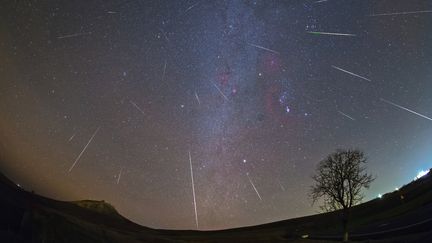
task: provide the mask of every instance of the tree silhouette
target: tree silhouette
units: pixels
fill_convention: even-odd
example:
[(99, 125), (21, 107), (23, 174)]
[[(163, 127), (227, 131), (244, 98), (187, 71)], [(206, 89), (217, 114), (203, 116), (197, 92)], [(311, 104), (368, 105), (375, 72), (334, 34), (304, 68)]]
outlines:
[(343, 234), (344, 232), (343, 241), (348, 241), (348, 223), (351, 207), (359, 203), (363, 199), (362, 188), (369, 188), (371, 182), (375, 179), (369, 174), (366, 171), (365, 165), (367, 160), (362, 151), (358, 150), (337, 150), (337, 151), (329, 155), (319, 163), (316, 170), (316, 174), (312, 177), (315, 183), (311, 188), (311, 197), (314, 203), (320, 200), (322, 203), (321, 209), (328, 212), (329, 211), (341, 210), (342, 216)]

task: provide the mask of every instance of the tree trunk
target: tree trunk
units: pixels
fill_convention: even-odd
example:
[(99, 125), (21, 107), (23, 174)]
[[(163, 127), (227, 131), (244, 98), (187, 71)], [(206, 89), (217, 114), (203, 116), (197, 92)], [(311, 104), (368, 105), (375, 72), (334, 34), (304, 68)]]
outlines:
[(348, 242), (349, 237), (348, 232), (348, 210), (344, 210), (343, 213), (343, 220), (342, 218), (343, 224), (343, 242)]
[(349, 238), (348, 234), (348, 231), (346, 230), (344, 230), (343, 237), (343, 242), (348, 242), (348, 236)]

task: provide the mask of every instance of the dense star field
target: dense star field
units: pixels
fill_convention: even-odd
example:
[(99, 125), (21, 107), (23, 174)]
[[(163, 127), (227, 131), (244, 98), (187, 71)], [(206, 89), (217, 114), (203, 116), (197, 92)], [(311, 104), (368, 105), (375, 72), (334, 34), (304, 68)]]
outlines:
[(420, 170), (428, 170), (432, 164), (432, 1), (409, 0), (233, 1), (192, 0), (188, 1), (99, 1), (4, 1), (0, 8), (0, 169), (26, 189), (61, 200), (95, 199), (108, 201), (131, 220), (150, 227), (180, 229), (216, 229), (265, 223), (318, 212), (307, 196), (316, 164), (329, 153), (338, 148), (358, 148), (364, 150), (369, 160), (368, 169), (377, 178), (366, 195), (370, 199), (411, 181)]

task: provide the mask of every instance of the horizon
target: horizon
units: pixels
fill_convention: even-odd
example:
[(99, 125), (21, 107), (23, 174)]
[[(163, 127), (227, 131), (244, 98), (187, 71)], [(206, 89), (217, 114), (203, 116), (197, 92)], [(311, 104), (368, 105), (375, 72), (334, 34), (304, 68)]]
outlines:
[[(269, 224), (276, 223), (283, 221), (287, 221), (295, 219), (313, 216), (326, 213), (333, 213), (331, 212), (317, 211), (311, 214), (294, 217), (290, 218), (286, 218), (274, 221), (267, 222), (263, 222), (251, 225), (245, 225), (237, 227), (226, 228), (210, 229), (199, 229), (195, 228), (177, 229), (153, 228), (146, 225), (141, 224), (132, 220), (132, 219), (126, 217), (112, 204), (108, 201), (101, 199), (75, 199), (77, 200), (63, 201), (64, 202), (76, 203), (85, 202), (91, 202), (102, 203), (107, 204), (113, 208), (118, 214), (134, 223), (139, 225), (145, 227), (158, 230), (172, 230), (177, 231), (175, 230), (181, 231), (183, 230), (190, 231), (209, 232), (216, 231), (233, 230), (258, 226), (261, 226)], [(393, 190), (382, 193), (384, 194), (379, 194), (375, 197), (366, 199), (361, 201), (360, 203), (355, 205), (355, 206), (370, 202), (370, 201), (382, 199), (385, 195), (393, 193), (398, 191), (402, 189), (409, 184), (416, 181), (429, 174), (432, 169), (431, 167), (428, 171), (422, 171), (418, 173), (416, 177), (411, 180), (411, 181), (404, 184), (399, 187), (397, 187)], [(21, 189), (27, 192), (31, 192), (32, 194), (36, 194), (46, 198), (56, 200), (56, 199), (45, 196), (34, 191), (29, 188), (26, 188), (17, 183), (13, 181), (11, 182)], [(5, 175), (7, 179), (11, 179), (9, 178)], [(86, 206), (80, 206), (85, 207)]]

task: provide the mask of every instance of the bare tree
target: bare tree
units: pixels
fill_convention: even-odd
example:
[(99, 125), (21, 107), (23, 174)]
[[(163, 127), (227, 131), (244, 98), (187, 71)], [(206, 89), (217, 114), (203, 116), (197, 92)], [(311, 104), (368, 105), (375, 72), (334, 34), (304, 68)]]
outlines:
[(319, 163), (316, 170), (316, 174), (312, 177), (315, 182), (311, 189), (311, 197), (314, 204), (321, 199), (322, 203), (321, 209), (328, 212), (329, 211), (341, 210), (342, 216), (343, 234), (344, 232), (343, 241), (348, 241), (348, 221), (351, 207), (359, 203), (363, 199), (362, 188), (369, 188), (370, 184), (375, 178), (366, 172), (365, 164), (367, 159), (364, 155), (364, 153), (358, 150), (337, 150)]

